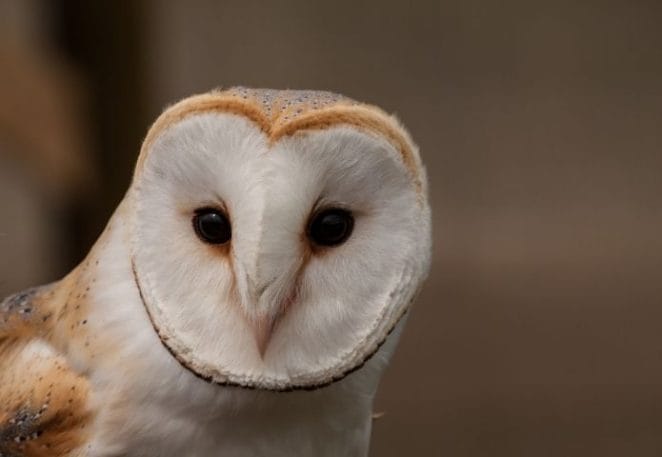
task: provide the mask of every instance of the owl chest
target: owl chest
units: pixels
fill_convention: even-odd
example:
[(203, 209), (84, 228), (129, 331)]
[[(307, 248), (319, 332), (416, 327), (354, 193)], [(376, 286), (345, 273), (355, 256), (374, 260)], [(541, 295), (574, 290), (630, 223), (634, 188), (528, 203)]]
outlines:
[(100, 415), (90, 457), (131, 456), (198, 457), (230, 456), (234, 457), (327, 456), (367, 456), (371, 424), (369, 406), (360, 401), (348, 403), (343, 399), (334, 400), (335, 394), (326, 395), (304, 392), (283, 394), (251, 391), (198, 384), (197, 379), (190, 384), (186, 383), (173, 390), (133, 392), (134, 399), (127, 403), (128, 393), (123, 394), (124, 399)]

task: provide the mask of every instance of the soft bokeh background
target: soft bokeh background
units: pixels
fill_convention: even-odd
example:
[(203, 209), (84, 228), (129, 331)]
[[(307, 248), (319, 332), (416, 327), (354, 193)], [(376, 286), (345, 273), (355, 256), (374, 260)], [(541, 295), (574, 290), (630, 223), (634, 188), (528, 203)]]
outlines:
[(384, 107), (401, 117), (420, 145), (429, 173), (435, 220), (435, 250), (432, 275), (414, 311), (393, 364), (384, 379), (375, 408), (387, 414), (375, 423), (372, 455), (509, 456), (662, 456), (662, 116), (662, 1), (523, 1), (453, 0), (440, 2), (374, 1), (155, 1), (114, 2), (1, 0), (0, 13), (0, 294), (59, 278), (86, 253), (126, 189), (143, 134), (165, 105), (192, 93), (235, 84), (281, 88), (331, 89)]

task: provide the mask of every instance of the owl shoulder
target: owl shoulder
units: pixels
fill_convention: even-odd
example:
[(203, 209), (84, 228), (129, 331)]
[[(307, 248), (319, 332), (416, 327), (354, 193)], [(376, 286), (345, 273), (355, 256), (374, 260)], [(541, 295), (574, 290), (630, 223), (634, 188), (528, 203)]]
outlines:
[(50, 327), (49, 321), (54, 317), (53, 308), (49, 302), (53, 297), (55, 293), (54, 285), (45, 285), (31, 288), (14, 294), (9, 296), (0, 302), (0, 339), (15, 337), (28, 337), (47, 332)]
[(0, 303), (0, 455), (31, 457), (51, 456), (60, 457), (80, 455), (79, 451), (86, 441), (87, 430), (92, 415), (89, 405), (89, 381), (71, 368), (66, 357), (48, 341), (51, 330), (50, 322), (56, 318), (56, 310), (50, 302), (53, 286), (43, 286), (12, 295)]

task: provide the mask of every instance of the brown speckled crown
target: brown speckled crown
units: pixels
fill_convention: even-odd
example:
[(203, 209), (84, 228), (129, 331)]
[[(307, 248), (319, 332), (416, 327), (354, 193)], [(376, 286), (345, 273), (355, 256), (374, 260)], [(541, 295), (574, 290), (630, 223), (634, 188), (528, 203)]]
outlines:
[(346, 106), (359, 105), (356, 101), (345, 96), (325, 91), (297, 90), (254, 89), (238, 86), (217, 93), (240, 98), (248, 103), (259, 106), (264, 114), (268, 119), (273, 128), (286, 123), (294, 121), (298, 118), (323, 109), (342, 105)]

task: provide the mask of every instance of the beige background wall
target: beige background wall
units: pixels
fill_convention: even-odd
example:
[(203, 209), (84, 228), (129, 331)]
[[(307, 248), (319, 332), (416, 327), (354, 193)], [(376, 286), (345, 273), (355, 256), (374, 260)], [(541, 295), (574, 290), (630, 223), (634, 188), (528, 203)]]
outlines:
[(319, 88), (342, 92), (396, 112), (419, 143), (428, 168), (435, 219), (435, 248), (432, 275), (413, 313), (397, 355), (384, 380), (375, 409), (387, 414), (375, 424), (373, 456), (658, 456), (662, 454), (662, 210), (662, 3), (654, 1), (514, 1), (458, 0), (439, 2), (286, 1), (278, 2), (196, 0), (189, 2), (145, 0), (128, 9), (79, 5), (82, 11), (47, 9), (68, 38), (58, 41), (63, 57), (83, 78), (82, 92), (88, 94), (89, 128), (97, 140), (89, 149), (101, 177), (89, 214), (96, 214), (79, 249), (85, 249), (125, 190), (141, 136), (163, 106), (181, 97), (217, 86), (239, 84), (285, 88)]

